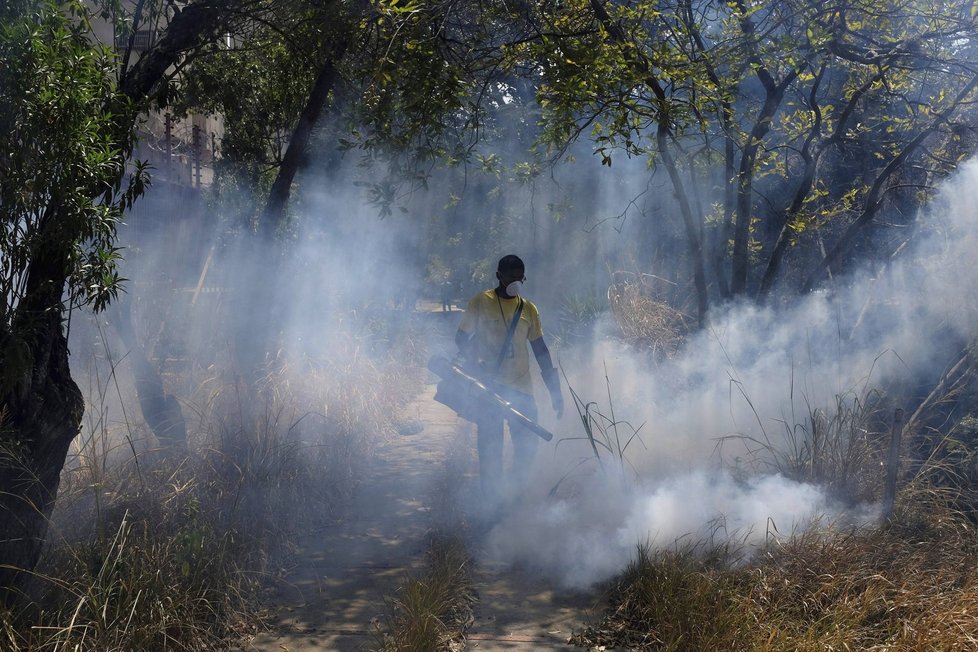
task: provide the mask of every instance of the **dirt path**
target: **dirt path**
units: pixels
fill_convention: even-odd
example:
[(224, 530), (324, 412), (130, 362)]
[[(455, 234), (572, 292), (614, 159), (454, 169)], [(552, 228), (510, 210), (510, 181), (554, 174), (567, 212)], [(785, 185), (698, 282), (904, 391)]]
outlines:
[[(379, 448), (344, 519), (315, 532), (308, 533), (299, 543), (295, 569), (265, 602), (273, 609), (272, 628), (241, 648), (250, 651), (301, 652), (319, 650), (366, 650), (376, 645), (378, 628), (387, 613), (384, 599), (391, 597), (406, 574), (423, 569), (427, 534), (435, 521), (431, 506), (446, 498), (446, 492), (475, 492), (474, 434), (450, 410), (432, 400), (435, 385), (429, 385), (403, 415), (404, 422), (420, 422), (425, 428), (416, 434), (399, 436)], [(579, 629), (589, 606), (582, 597), (555, 593), (546, 583), (500, 562), (481, 560), (476, 564), (475, 581), (478, 601), (474, 609), (475, 620), (469, 630), (467, 648), (485, 651), (502, 650), (579, 649), (565, 644), (573, 629)], [(455, 445), (452, 470), (446, 468), (446, 459)], [(471, 553), (479, 558), (479, 540), (472, 540)], [(448, 497), (464, 505), (465, 496)], [(458, 477), (445, 479), (450, 472)]]
[(590, 616), (591, 598), (579, 595), (555, 591), (547, 582), (503, 563), (481, 562), (476, 571), (476, 589), (480, 600), (474, 607), (474, 622), (466, 634), (467, 648), (484, 652), (506, 650), (582, 650), (566, 643), (573, 632), (581, 630), (584, 620)]
[[(273, 606), (272, 630), (259, 636), (243, 649), (259, 651), (359, 650), (369, 648), (376, 640), (377, 625), (385, 616), (384, 598), (394, 592), (398, 582), (406, 573), (423, 567), (429, 518), (427, 505), (434, 471), (443, 467), (444, 454), (455, 434), (455, 417), (450, 411), (432, 410), (425, 414), (425, 431), (411, 436), (399, 436), (379, 448), (344, 517), (318, 531), (307, 533), (299, 542), (295, 569), (266, 601)], [(418, 399), (419, 404), (430, 398), (431, 391)]]

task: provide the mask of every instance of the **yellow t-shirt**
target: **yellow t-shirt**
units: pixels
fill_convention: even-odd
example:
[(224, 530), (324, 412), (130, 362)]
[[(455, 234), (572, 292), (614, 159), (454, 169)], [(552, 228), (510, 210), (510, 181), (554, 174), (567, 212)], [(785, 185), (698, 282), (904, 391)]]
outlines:
[[(485, 371), (490, 374), (495, 368), (507, 332), (520, 300), (519, 298), (504, 299), (498, 296), (493, 288), (474, 296), (468, 303), (459, 325), (459, 330), (473, 337), (474, 352)], [(494, 380), (507, 387), (532, 395), (533, 387), (529, 370), (529, 357), (527, 343), (541, 338), (543, 334), (538, 308), (531, 302), (523, 298), (523, 309), (510, 345), (504, 355), (498, 372), (486, 380)]]

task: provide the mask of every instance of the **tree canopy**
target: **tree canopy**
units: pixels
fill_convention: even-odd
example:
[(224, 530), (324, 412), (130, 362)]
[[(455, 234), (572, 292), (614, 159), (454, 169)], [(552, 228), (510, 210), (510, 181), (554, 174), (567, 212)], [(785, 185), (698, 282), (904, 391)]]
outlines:
[[(867, 225), (884, 218), (906, 223), (932, 186), (970, 152), (975, 116), (972, 108), (976, 83), (975, 19), (968, 3), (919, 0), (830, 3), (788, 0), (722, 2), (683, 0), (668, 2), (581, 0), (567, 3), (541, 3), (535, 37), (520, 45), (514, 61), (533, 61), (543, 113), (543, 140), (557, 149), (578, 138), (590, 138), (605, 163), (611, 166), (613, 153), (647, 157), (652, 167), (666, 167), (686, 231), (690, 266), (696, 279), (701, 318), (711, 298), (752, 292), (765, 297), (779, 280), (796, 292), (819, 284), (826, 271), (841, 265)], [(782, 262), (796, 244), (830, 241), (823, 256), (799, 250), (797, 267), (787, 271)], [(900, 242), (884, 246), (892, 252)]]

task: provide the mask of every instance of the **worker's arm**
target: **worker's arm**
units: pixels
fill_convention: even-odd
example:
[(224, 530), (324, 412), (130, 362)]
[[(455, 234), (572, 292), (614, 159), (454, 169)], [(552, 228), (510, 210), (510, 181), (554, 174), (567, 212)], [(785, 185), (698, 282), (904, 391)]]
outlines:
[(562, 416), (564, 407), (558, 374), (556, 369), (553, 364), (551, 355), (543, 337), (540, 337), (534, 340), (530, 340), (530, 344), (536, 359), (540, 367), (542, 376), (551, 396), (552, 406), (558, 418)]

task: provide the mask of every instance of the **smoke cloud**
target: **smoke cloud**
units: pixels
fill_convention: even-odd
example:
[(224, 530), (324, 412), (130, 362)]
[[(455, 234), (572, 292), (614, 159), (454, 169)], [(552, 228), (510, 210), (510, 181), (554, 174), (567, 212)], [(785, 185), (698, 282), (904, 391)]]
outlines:
[[(527, 262), (527, 296), (540, 307), (545, 329), (571, 388), (602, 414), (624, 422), (618, 430), (623, 440), (638, 430), (621, 463), (606, 454), (606, 474), (599, 471), (571, 403), (561, 423), (551, 419), (546, 395), (537, 396), (540, 410), (559, 443), (540, 445), (532, 486), (518, 496), (484, 540), (488, 557), (530, 565), (567, 586), (583, 587), (618, 572), (644, 541), (659, 547), (724, 536), (755, 546), (775, 531), (783, 536), (819, 520), (868, 522), (873, 507), (837, 505), (820, 487), (795, 482), (775, 472), (751, 474), (771, 461), (756, 450), (791, 451), (791, 437), (812, 412), (859, 399), (876, 386), (912, 395), (916, 384), (939, 373), (953, 352), (973, 336), (978, 280), (973, 263), (978, 245), (973, 217), (978, 199), (978, 165), (967, 163), (917, 222), (915, 241), (887, 265), (832, 279), (828, 290), (813, 293), (786, 307), (741, 303), (715, 307), (706, 326), (688, 339), (675, 356), (654, 366), (606, 333), (615, 329), (607, 314), (590, 323), (566, 308), (573, 300), (606, 312), (610, 271), (650, 265), (682, 300), (685, 272), (657, 268), (667, 250), (682, 250), (681, 228), (663, 179), (652, 176), (644, 161), (615, 158), (613, 174), (580, 147), (578, 161), (520, 186), (511, 180), (459, 169), (432, 172), (427, 191), (396, 198), (393, 214), (382, 218), (359, 183), (382, 177), (377, 169), (346, 165), (307, 169), (298, 180), (288, 260), (279, 269), (276, 322), (287, 350), (306, 362), (349, 355), (349, 341), (341, 351), (333, 333), (340, 328), (362, 337), (365, 354), (388, 355), (421, 300), (438, 302), (439, 284), (449, 280), (458, 301), (492, 285), (491, 265), (504, 254), (517, 253)], [(214, 220), (202, 200), (176, 200), (170, 189), (156, 187), (138, 210), (124, 236), (136, 330), (144, 342), (156, 342), (161, 371), (169, 383), (170, 359), (193, 358), (202, 366), (220, 365), (233, 343), (225, 325), (231, 319), (247, 324), (248, 314), (236, 314), (223, 291), (265, 262), (235, 257), (230, 217)], [(72, 327), (73, 365), (101, 357), (95, 330), (80, 322)], [(451, 353), (452, 316), (438, 326), (419, 329), (430, 353)], [(196, 286), (204, 288), (193, 311), (181, 312)], [(163, 322), (182, 329), (160, 330)]]
[(814, 486), (790, 481), (777, 474), (736, 480), (728, 471), (700, 469), (622, 491), (613, 491), (607, 483), (598, 483), (573, 499), (550, 500), (538, 506), (522, 505), (504, 519), (489, 535), (487, 551), (491, 557), (519, 562), (552, 577), (565, 587), (581, 589), (621, 571), (640, 544), (667, 549), (678, 545), (731, 542), (750, 546), (764, 542), (769, 535), (779, 537), (803, 528), (833, 509), (824, 494)]
[[(973, 217), (978, 198), (978, 164), (968, 163), (944, 186), (938, 198), (918, 219), (916, 241), (886, 267), (834, 278), (829, 291), (813, 293), (784, 308), (739, 304), (713, 311), (707, 326), (687, 341), (677, 356), (653, 368), (620, 344), (606, 338), (591, 349), (590, 357), (565, 356), (562, 363), (570, 384), (585, 402), (595, 401), (601, 413), (629, 423), (617, 432), (623, 441), (637, 428), (642, 441), (631, 441), (621, 466), (611, 472), (598, 472), (576, 414), (552, 426), (564, 439), (555, 450), (542, 450), (537, 459), (536, 486), (514, 500), (509, 511), (487, 536), (486, 554), (493, 559), (519, 561), (570, 587), (583, 587), (619, 572), (642, 542), (659, 548), (726, 538), (754, 547), (770, 535), (785, 536), (822, 522), (870, 523), (878, 514), (877, 505), (839, 505), (822, 488), (790, 480), (776, 471), (778, 456), (789, 456), (810, 428), (810, 415), (817, 409), (830, 418), (837, 407), (849, 408), (879, 387), (912, 401), (917, 386), (931, 382), (974, 335), (978, 275), (973, 268), (976, 235)], [(604, 455), (606, 468), (615, 466), (614, 455)], [(590, 471), (572, 471), (579, 462)]]

